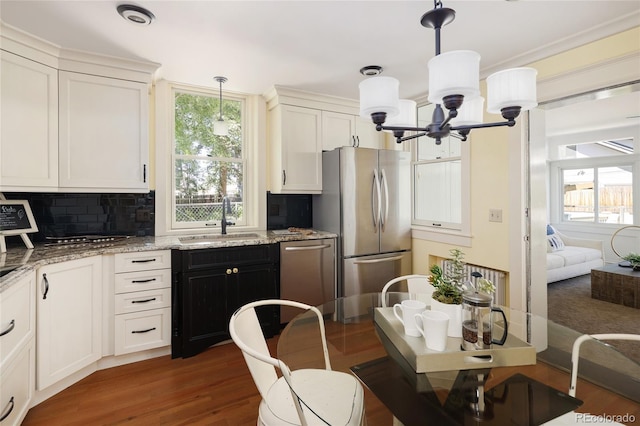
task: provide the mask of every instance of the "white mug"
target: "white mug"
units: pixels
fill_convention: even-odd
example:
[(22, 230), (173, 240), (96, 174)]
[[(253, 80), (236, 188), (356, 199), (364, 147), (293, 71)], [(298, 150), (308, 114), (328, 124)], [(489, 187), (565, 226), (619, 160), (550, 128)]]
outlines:
[(400, 303), (394, 304), (393, 309), (394, 314), (404, 326), (404, 331), (407, 336), (420, 337), (420, 333), (417, 328), (415, 321), (414, 316), (426, 310), (426, 303), (416, 300), (405, 300)]
[(443, 351), (446, 347), (447, 341), (449, 317), (446, 313), (439, 311), (425, 310), (420, 314), (416, 314), (414, 318), (418, 331), (423, 336), (427, 348), (436, 351)]

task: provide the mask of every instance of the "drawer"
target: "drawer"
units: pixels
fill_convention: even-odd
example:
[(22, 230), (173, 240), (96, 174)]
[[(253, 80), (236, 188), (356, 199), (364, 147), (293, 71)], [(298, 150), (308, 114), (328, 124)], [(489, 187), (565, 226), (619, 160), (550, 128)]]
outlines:
[(115, 294), (122, 293), (171, 287), (171, 269), (161, 269), (159, 270), (144, 271), (115, 274)]
[(155, 310), (125, 314), (115, 316), (115, 355), (118, 355), (170, 345), (171, 341), (170, 326), (171, 328), (170, 308), (164, 308)]
[(0, 376), (0, 415), (9, 415), (2, 421), (1, 425), (19, 425), (25, 417), (29, 408), (35, 387), (35, 338), (32, 338), (19, 352), (17, 357), (2, 369)]
[(129, 253), (119, 253), (114, 255), (115, 269), (115, 273), (149, 270), (168, 268), (171, 268), (171, 250), (161, 250), (159, 251), (131, 252)]
[(35, 334), (35, 272), (4, 291), (0, 295), (0, 338), (0, 365), (4, 365), (7, 360), (18, 351), (23, 344)]
[(164, 289), (157, 289), (137, 292), (118, 294), (115, 295), (115, 315), (135, 312), (146, 311), (153, 309), (166, 308), (171, 306), (171, 288), (166, 288)]

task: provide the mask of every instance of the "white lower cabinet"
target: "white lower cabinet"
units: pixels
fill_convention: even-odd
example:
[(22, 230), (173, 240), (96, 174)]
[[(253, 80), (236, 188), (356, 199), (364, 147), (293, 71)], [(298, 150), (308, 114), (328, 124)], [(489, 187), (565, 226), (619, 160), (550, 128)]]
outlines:
[(114, 325), (115, 342), (114, 355), (120, 355), (169, 345), (171, 341), (171, 262), (171, 253), (169, 249), (160, 251), (140, 252), (116, 254), (114, 261), (115, 266)]
[(0, 393), (0, 423), (3, 425), (19, 425), (24, 419), (30, 406), (30, 403), (33, 396), (35, 385), (35, 338), (31, 338), (27, 344), (7, 366), (2, 368), (0, 375), (1, 390)]
[(30, 273), (0, 293), (0, 424), (5, 425), (19, 425), (25, 417), (33, 396), (35, 388), (35, 294), (35, 273)]
[(62, 379), (100, 359), (102, 354), (102, 266), (101, 255), (49, 265), (39, 268), (37, 278), (37, 389), (42, 390)]

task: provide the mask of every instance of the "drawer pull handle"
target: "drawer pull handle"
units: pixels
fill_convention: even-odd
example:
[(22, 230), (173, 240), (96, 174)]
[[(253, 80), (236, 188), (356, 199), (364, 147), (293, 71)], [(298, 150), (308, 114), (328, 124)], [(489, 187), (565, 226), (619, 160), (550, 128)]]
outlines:
[(134, 260), (130, 261), (133, 263), (144, 263), (153, 262), (157, 260), (156, 258), (154, 258), (150, 259)]
[(155, 296), (154, 298), (152, 298), (144, 300), (135, 300), (130, 303), (145, 303), (150, 302), (156, 300)]
[(150, 278), (152, 279), (138, 280), (132, 280), (132, 283), (146, 283), (156, 281), (156, 278)]
[(233, 273), (238, 273), (238, 268), (233, 268)]
[(15, 327), (15, 319), (12, 319), (7, 329), (3, 331), (0, 333), (0, 337), (6, 335), (12, 331)]
[(156, 327), (155, 327), (144, 330), (135, 330), (130, 333), (134, 334), (138, 334), (145, 333), (155, 330), (156, 330)]
[(47, 296), (49, 289), (49, 283), (46, 274), (43, 274), (43, 280), (45, 287), (43, 294), (43, 300), (45, 300)]
[(0, 418), (0, 422), (1, 422), (7, 418), (11, 413), (12, 412), (15, 405), (14, 399), (13, 395), (7, 405), (9, 407), (7, 408), (6, 408), (4, 413)]

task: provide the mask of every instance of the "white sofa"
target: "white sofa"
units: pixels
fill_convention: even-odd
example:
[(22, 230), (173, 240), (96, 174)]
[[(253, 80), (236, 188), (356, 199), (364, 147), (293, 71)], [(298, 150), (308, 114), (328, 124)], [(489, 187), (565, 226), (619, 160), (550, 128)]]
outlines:
[(604, 265), (604, 259), (603, 242), (599, 240), (586, 239), (570, 237), (563, 234), (552, 228), (554, 232), (555, 238), (551, 238), (547, 235), (549, 241), (554, 241), (547, 244), (547, 283), (550, 283), (582, 275), (589, 274), (592, 268), (600, 267)]

